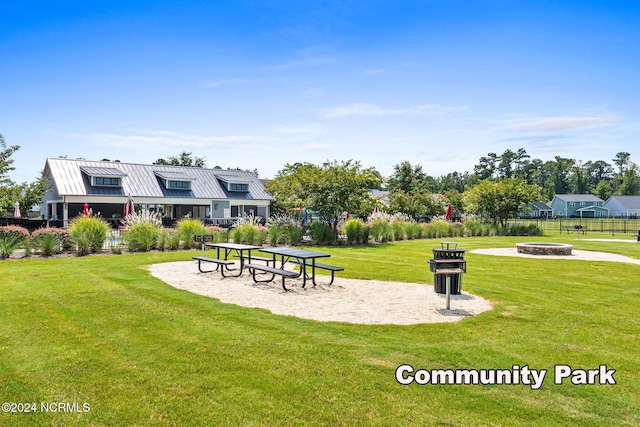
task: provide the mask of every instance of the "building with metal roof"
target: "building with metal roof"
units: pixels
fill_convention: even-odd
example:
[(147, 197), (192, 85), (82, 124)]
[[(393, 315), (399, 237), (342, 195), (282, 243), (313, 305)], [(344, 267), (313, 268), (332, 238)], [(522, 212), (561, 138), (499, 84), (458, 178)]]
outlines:
[(48, 158), (43, 171), (50, 181), (50, 190), (44, 195), (41, 205), (41, 216), (47, 219), (63, 219), (66, 226), (68, 220), (82, 213), (86, 202), (93, 213), (98, 213), (107, 220), (117, 223), (122, 217), (125, 204), (130, 198), (134, 200), (136, 211), (142, 210), (161, 213), (166, 220), (173, 220), (188, 216), (201, 219), (210, 224), (230, 224), (243, 215), (253, 215), (268, 218), (272, 196), (265, 191), (263, 182), (252, 172), (244, 171), (161, 165), (151, 165), (101, 161), (76, 160), (60, 158)]

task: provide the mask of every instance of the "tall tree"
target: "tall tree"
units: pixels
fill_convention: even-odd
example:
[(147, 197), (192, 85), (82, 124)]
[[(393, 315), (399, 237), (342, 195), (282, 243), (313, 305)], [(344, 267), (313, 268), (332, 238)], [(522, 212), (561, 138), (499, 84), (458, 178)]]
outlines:
[(555, 156), (555, 160), (547, 163), (550, 169), (551, 174), (549, 183), (552, 187), (555, 194), (567, 194), (571, 193), (571, 188), (569, 180), (570, 175), (576, 160)]
[(9, 172), (16, 169), (13, 166), (13, 160), (9, 157), (21, 147), (15, 145), (7, 147), (4, 138), (0, 133), (0, 215), (13, 211), (16, 202), (19, 202), (22, 207), (23, 215), (35, 204), (40, 202), (47, 186), (47, 179), (42, 175), (37, 180), (32, 183), (27, 183), (17, 184), (10, 179)]
[(579, 160), (573, 167), (570, 177), (571, 192), (575, 194), (588, 194), (590, 190), (589, 185), (588, 175), (586, 169)]
[(530, 185), (520, 178), (505, 178), (497, 181), (487, 180), (481, 181), (476, 185), (465, 192), (464, 199), (468, 210), (473, 213), (484, 216), (489, 219), (505, 227), (509, 218), (516, 217), (518, 213), (522, 210), (522, 206), (528, 204), (538, 198), (540, 190), (539, 187)]
[(497, 153), (488, 153), (487, 157), (481, 157), (478, 164), (474, 168), (474, 172), (480, 180), (488, 179), (493, 177), (496, 171), (496, 165), (498, 161)]
[(587, 173), (589, 185), (590, 189), (595, 189), (601, 181), (608, 181), (610, 185), (614, 178), (614, 172), (613, 168), (610, 164), (606, 162), (601, 160), (596, 161), (587, 161), (584, 165)]
[(8, 147), (7, 148), (5, 140), (2, 134), (0, 134), (0, 185), (6, 185), (13, 184), (9, 177), (8, 173), (16, 169), (13, 166), (13, 159), (9, 158), (13, 155), (13, 153), (20, 149), (20, 147), (15, 145)]
[(618, 174), (621, 176), (628, 167), (629, 166), (630, 158), (630, 153), (626, 152), (620, 152), (615, 155), (615, 156), (613, 160), (614, 164), (618, 166)]
[(355, 215), (367, 213), (373, 206), (375, 202), (369, 194), (369, 189), (379, 186), (383, 179), (381, 175), (373, 168), (362, 169), (360, 163), (352, 160), (340, 162), (336, 161), (324, 163), (318, 166), (307, 163), (291, 165), (287, 164), (283, 170), (279, 172), (277, 177), (267, 184), (267, 190), (276, 198), (284, 198), (289, 206), (294, 200), (300, 203), (299, 207), (305, 207), (316, 211), (335, 231), (345, 212)]
[(635, 196), (640, 195), (640, 169), (636, 163), (629, 162), (626, 167), (623, 173), (621, 178), (621, 182), (615, 194), (622, 195)]
[(190, 152), (183, 152), (176, 156), (170, 156), (166, 159), (158, 159), (152, 164), (165, 165), (179, 166), (196, 167), (203, 168), (206, 166), (206, 162), (205, 158), (196, 157)]
[(514, 175), (514, 165), (517, 159), (517, 155), (512, 150), (508, 149), (500, 156), (500, 159), (497, 169), (498, 177), (503, 178), (512, 178)]
[(427, 176), (423, 171), (421, 165), (412, 166), (410, 162), (404, 161), (399, 164), (394, 165), (394, 173), (387, 181), (387, 189), (391, 192), (398, 190), (402, 191), (406, 193), (411, 192), (417, 189), (422, 189), (428, 186)]

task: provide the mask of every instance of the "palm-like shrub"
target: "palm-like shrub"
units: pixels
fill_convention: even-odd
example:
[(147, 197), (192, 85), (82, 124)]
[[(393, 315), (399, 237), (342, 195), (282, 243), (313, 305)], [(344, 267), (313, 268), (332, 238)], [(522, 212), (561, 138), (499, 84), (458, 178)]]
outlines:
[(8, 258), (14, 251), (27, 243), (29, 238), (29, 231), (23, 227), (10, 225), (0, 227), (0, 259)]
[(79, 215), (69, 223), (68, 232), (70, 241), (76, 246), (78, 256), (83, 256), (88, 254), (101, 252), (108, 233), (110, 229), (109, 225), (101, 218), (97, 216), (89, 216)]
[(32, 245), (44, 256), (50, 256), (54, 254), (62, 252), (68, 238), (66, 230), (54, 227), (48, 228), (41, 228), (34, 231), (31, 236)]

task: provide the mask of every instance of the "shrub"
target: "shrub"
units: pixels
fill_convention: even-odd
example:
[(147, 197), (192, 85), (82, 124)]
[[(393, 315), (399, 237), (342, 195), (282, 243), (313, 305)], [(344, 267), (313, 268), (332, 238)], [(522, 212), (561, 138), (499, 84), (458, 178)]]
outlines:
[(160, 228), (150, 223), (141, 223), (143, 222), (130, 226), (123, 234), (123, 240), (130, 252), (148, 251), (157, 246), (160, 236)]
[(194, 219), (186, 217), (179, 220), (176, 225), (176, 229), (179, 237), (182, 240), (184, 248), (194, 248), (199, 247), (200, 243), (194, 241), (194, 236), (199, 235), (207, 235), (207, 229), (199, 219)]
[(26, 244), (29, 239), (29, 234), (28, 230), (22, 227), (10, 225), (0, 227), (0, 259), (8, 258), (13, 252), (13, 251)]
[(272, 246), (276, 246), (280, 244), (296, 244), (301, 241), (303, 232), (298, 221), (293, 217), (288, 215), (278, 214), (270, 217), (267, 221), (267, 233), (269, 241)]
[(473, 219), (469, 219), (464, 222), (464, 226), (466, 230), (466, 234), (471, 237), (481, 236), (482, 234), (482, 222), (478, 220)]
[(381, 243), (393, 240), (393, 230), (389, 222), (383, 219), (374, 219), (370, 224), (370, 235), (376, 242)]
[(158, 244), (158, 248), (162, 251), (166, 249), (174, 250), (178, 250), (180, 246), (181, 237), (179, 233), (175, 229), (169, 228), (165, 228), (160, 231), (159, 236)]
[(229, 231), (219, 226), (207, 226), (206, 229), (206, 234), (213, 236), (213, 242), (215, 243), (228, 241), (229, 235)]
[(147, 251), (157, 247), (161, 232), (162, 222), (160, 213), (154, 213), (143, 212), (129, 215), (122, 221), (126, 228), (123, 234), (123, 240), (130, 252)]
[(327, 224), (321, 221), (316, 221), (311, 224), (309, 228), (312, 238), (317, 244), (321, 244), (330, 243), (334, 242), (336, 238), (335, 233), (331, 227)]
[(366, 233), (365, 226), (364, 222), (359, 219), (350, 219), (343, 225), (343, 231), (347, 236), (347, 242), (350, 244), (358, 243), (362, 243), (366, 242), (365, 233)]
[(423, 238), (434, 238), (435, 234), (435, 227), (431, 224), (421, 224), (421, 230), (422, 228), (421, 234)]
[(101, 252), (110, 227), (102, 218), (95, 216), (89, 216), (79, 215), (69, 223), (68, 234), (71, 241), (75, 245), (78, 252), (78, 256), (83, 256), (88, 254)]
[(54, 227), (48, 228), (41, 228), (34, 231), (31, 236), (31, 240), (34, 247), (40, 251), (43, 256), (50, 256), (54, 254), (62, 252), (64, 250), (65, 244), (68, 239), (66, 230)]
[(459, 237), (464, 237), (465, 233), (465, 228), (463, 223), (457, 222), (452, 222), (450, 226), (451, 234), (452, 236)]
[(406, 228), (407, 222), (397, 220), (390, 223), (393, 236), (393, 240), (405, 240), (407, 237)]
[(452, 235), (452, 229), (451, 225), (447, 221), (441, 220), (437, 220), (432, 222), (432, 226), (434, 227), (434, 238), (448, 237)]

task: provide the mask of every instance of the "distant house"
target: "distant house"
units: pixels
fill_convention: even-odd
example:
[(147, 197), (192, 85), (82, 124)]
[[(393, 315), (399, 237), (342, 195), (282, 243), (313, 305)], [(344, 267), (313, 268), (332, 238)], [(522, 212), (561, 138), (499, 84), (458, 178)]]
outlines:
[(640, 196), (612, 196), (605, 202), (604, 207), (609, 209), (610, 217), (633, 218), (640, 218)]
[(596, 196), (589, 194), (581, 194), (577, 195), (571, 194), (556, 194), (550, 204), (555, 215), (570, 218), (605, 218), (609, 217), (609, 210), (603, 206), (605, 202)]
[(553, 209), (545, 203), (536, 201), (531, 203), (530, 203), (524, 211), (519, 214), (521, 218), (553, 218)]
[(41, 214), (43, 218), (64, 220), (65, 227), (68, 220), (82, 213), (86, 203), (93, 213), (100, 213), (104, 219), (117, 223), (122, 217), (125, 203), (131, 198), (134, 202), (136, 211), (160, 212), (167, 222), (187, 216), (202, 219), (211, 224), (230, 224), (245, 214), (268, 218), (272, 196), (265, 191), (262, 181), (252, 172), (245, 171), (126, 163), (48, 158), (43, 171), (50, 181), (52, 187), (43, 197), (41, 204)]

